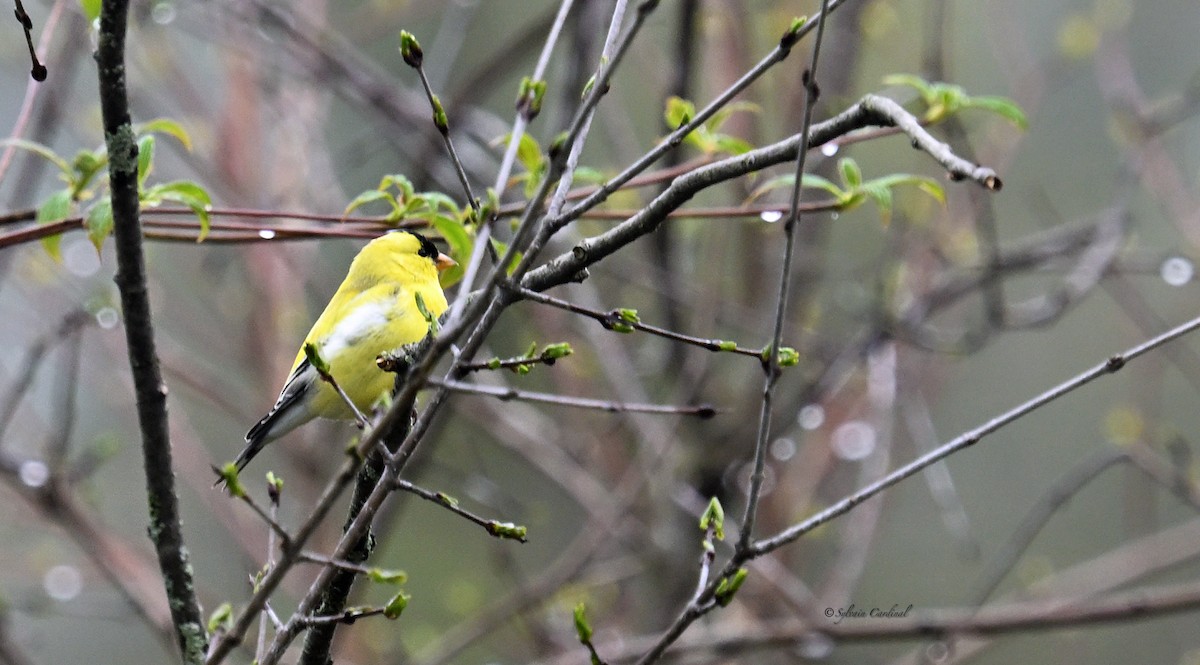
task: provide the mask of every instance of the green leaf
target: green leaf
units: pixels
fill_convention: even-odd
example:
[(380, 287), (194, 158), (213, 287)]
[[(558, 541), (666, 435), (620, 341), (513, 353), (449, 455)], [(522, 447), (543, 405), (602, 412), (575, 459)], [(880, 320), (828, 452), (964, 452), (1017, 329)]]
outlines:
[(904, 185), (914, 186), (944, 205), (945, 201), (945, 195), (944, 188), (935, 180), (929, 177), (910, 174), (893, 174), (870, 181), (874, 183), (878, 183), (889, 188), (893, 188)]
[(139, 187), (144, 187), (146, 179), (151, 172), (155, 148), (156, 138), (152, 135), (144, 135), (138, 141), (138, 181)]
[(723, 607), (728, 605), (732, 600), (734, 595), (743, 584), (748, 574), (747, 568), (739, 568), (734, 574), (721, 580), (714, 592), (714, 599), (717, 604)]
[(459, 263), (443, 271), (439, 276), (439, 281), (444, 289), (460, 281), (465, 273), (464, 265), (472, 253), (473, 247), (473, 241), (468, 231), (458, 220), (443, 216), (436, 216), (430, 222), (441, 237), (445, 239), (449, 247), (451, 257)]
[(586, 617), (586, 608), (584, 603), (580, 602), (575, 607), (573, 611), (573, 618), (574, 624), (578, 638), (581, 644), (589, 644), (593, 635), (593, 631)]
[[(491, 241), (498, 257), (503, 257), (508, 250), (508, 245), (492, 237)], [(510, 276), (519, 264), (523, 256), (523, 252), (515, 252), (510, 264), (507, 266), (506, 271)]]
[(430, 334), (436, 334), (437, 330), (437, 319), (428, 308), (423, 296), (420, 292), (414, 292), (414, 296), (415, 306), (426, 322), (429, 328)]
[(889, 223), (891, 218), (893, 206), (893, 198), (891, 189), (877, 181), (873, 181), (863, 185), (861, 189), (865, 194), (875, 202), (880, 211), (881, 219), (885, 225)]
[(400, 33), (400, 52), (405, 63), (414, 68), (418, 68), (422, 66), (423, 60), (423, 51), (418, 41), (413, 34), (403, 29)]
[(969, 98), (966, 106), (984, 109), (997, 114), (1006, 119), (1020, 129), (1024, 130), (1028, 129), (1028, 120), (1021, 108), (1012, 99), (996, 96), (977, 96)]
[(162, 201), (171, 201), (179, 203), (191, 209), (200, 222), (200, 232), (196, 242), (202, 242), (208, 235), (210, 228), (209, 209), (211, 205), (211, 199), (207, 191), (195, 182), (184, 180), (156, 185), (145, 191), (142, 196), (142, 203), (149, 205), (156, 205)]
[(157, 118), (135, 126), (135, 131), (138, 135), (151, 134), (163, 134), (168, 135), (176, 139), (188, 151), (192, 151), (192, 143), (189, 135), (182, 125), (173, 120), (165, 118)]
[(721, 504), (717, 497), (710, 498), (710, 502), (701, 516), (699, 524), (701, 530), (707, 531), (711, 528), (717, 540), (724, 540), (724, 532), (723, 528), (725, 515)]
[(387, 201), (394, 211), (398, 209), (395, 199), (392, 195), (386, 192), (378, 190), (369, 190), (363, 192), (354, 198), (346, 207), (343, 212), (343, 216), (347, 216), (356, 209), (364, 205), (377, 201)]
[(101, 0), (81, 0), (80, 3), (82, 9), (89, 24), (95, 21), (99, 16), (101, 5)]
[(529, 133), (524, 133), (518, 142), (517, 153), (517, 158), (528, 173), (537, 173), (541, 171), (546, 159), (539, 143)]
[(233, 497), (240, 498), (246, 495), (245, 489), (240, 482), (237, 466), (234, 462), (229, 462), (216, 471), (220, 477), (219, 482), (223, 483), (228, 494)]
[(935, 93), (932, 85), (924, 79), (916, 75), (900, 73), (884, 76), (883, 81), (884, 85), (898, 85), (910, 87), (915, 89), (926, 105), (930, 105), (934, 102)]
[(303, 347), (304, 354), (307, 360), (318, 373), (324, 377), (330, 375), (330, 370), (328, 362), (321, 356), (316, 344), (310, 342), (306, 342)]
[(798, 17), (794, 17), (791, 22), (788, 29), (780, 39), (780, 48), (789, 49), (798, 41), (800, 31), (807, 22), (807, 16), (802, 16)]
[(547, 345), (543, 349), (540, 357), (545, 360), (555, 360), (572, 355), (573, 350), (569, 343), (564, 342)]
[(717, 151), (734, 155), (740, 155), (748, 152), (754, 147), (750, 143), (742, 139), (728, 135), (722, 134), (717, 134), (712, 138)]
[(407, 575), (404, 571), (383, 569), (373, 567), (368, 570), (368, 577), (375, 583), (396, 585), (403, 584), (407, 581)]
[(641, 323), (636, 309), (624, 308), (620, 308), (617, 310), (617, 315), (624, 321), (632, 324)]
[(387, 604), (384, 608), (384, 616), (389, 619), (397, 619), (406, 608), (411, 596), (402, 591), (396, 594)]
[(74, 157), (72, 161), (72, 167), (74, 174), (72, 185), (72, 198), (78, 200), (94, 178), (107, 164), (107, 153), (103, 150), (93, 151), (81, 150)]
[(282, 477), (278, 476), (272, 471), (267, 471), (265, 476), (268, 486), (268, 493), (272, 502), (277, 505), (283, 488), (284, 482)]
[(64, 220), (70, 215), (72, 203), (69, 189), (64, 189), (53, 192), (39, 207), (36, 214), (36, 222), (43, 224), (51, 223)]
[(761, 112), (761, 107), (753, 102), (745, 101), (741, 101), (731, 103), (722, 108), (715, 113), (704, 123), (704, 127), (710, 131), (715, 132), (720, 129), (732, 114), (739, 112), (746, 112), (757, 113)]
[(789, 367), (797, 365), (799, 362), (800, 356), (796, 349), (789, 347), (781, 347), (778, 355), (778, 359), (780, 367)]
[(717, 343), (718, 350), (726, 352), (732, 351), (736, 351), (738, 347), (736, 341), (719, 340)]
[(85, 217), (85, 225), (88, 237), (99, 253), (106, 238), (111, 234), (113, 226), (113, 215), (111, 198), (105, 197), (90, 207)]
[[(70, 216), (72, 210), (71, 189), (62, 189), (54, 192), (38, 207), (35, 220), (40, 224), (47, 224), (59, 222)], [(60, 245), (62, 236), (58, 233), (41, 239), (43, 246), (49, 255), (56, 261), (61, 261)]]
[(207, 628), (209, 633), (215, 633), (219, 630), (227, 631), (233, 626), (233, 606), (227, 602), (221, 604), (211, 613), (207, 623)]
[(438, 95), (431, 95), (431, 104), (433, 107), (433, 120), (436, 128), (444, 135), (448, 133), (448, 118)]
[(664, 116), (667, 126), (673, 131), (690, 122), (695, 115), (695, 107), (693, 103), (689, 101), (676, 96), (670, 96), (667, 101)]
[[(831, 181), (819, 175), (807, 173), (802, 176), (802, 187), (821, 189), (833, 195), (836, 200), (840, 202), (849, 197), (849, 193)], [(767, 193), (776, 189), (793, 187), (795, 180), (794, 174), (786, 174), (771, 178), (755, 189), (748, 198), (748, 201), (753, 201)]]
[(839, 170), (843, 183), (847, 189), (852, 190), (860, 186), (863, 181), (862, 171), (855, 161), (848, 156), (839, 160), (838, 165)]
[(485, 527), (489, 534), (504, 539), (511, 539), (523, 542), (526, 540), (527, 531), (527, 527), (508, 522), (500, 522), (496, 520), (489, 520)]
[(51, 162), (70, 180), (73, 172), (70, 164), (50, 148), (42, 144), (18, 138), (6, 138), (0, 140), (0, 147), (5, 147), (9, 146), (31, 152)]

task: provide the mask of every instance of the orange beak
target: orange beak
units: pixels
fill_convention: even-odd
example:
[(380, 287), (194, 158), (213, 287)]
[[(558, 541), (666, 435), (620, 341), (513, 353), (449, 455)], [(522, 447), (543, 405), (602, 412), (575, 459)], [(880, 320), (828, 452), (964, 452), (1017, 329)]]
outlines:
[(442, 272), (457, 265), (457, 262), (448, 255), (439, 252), (439, 253), (435, 260), (435, 264), (438, 272)]

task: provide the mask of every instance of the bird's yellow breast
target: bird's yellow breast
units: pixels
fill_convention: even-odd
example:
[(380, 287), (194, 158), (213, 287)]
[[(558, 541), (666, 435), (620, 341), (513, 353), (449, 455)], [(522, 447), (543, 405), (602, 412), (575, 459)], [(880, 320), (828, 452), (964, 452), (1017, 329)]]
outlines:
[[(396, 271), (373, 285), (362, 289), (362, 276), (351, 274), (314, 325), (305, 342), (314, 343), (338, 384), (362, 412), (366, 413), (380, 397), (393, 388), (395, 375), (378, 369), (376, 358), (381, 354), (421, 340), (428, 332), (428, 323), (416, 307), (416, 294), (420, 293), (428, 311), (438, 317), (447, 309), (447, 301), (437, 281), (437, 275), (431, 264), (428, 272)], [(321, 381), (311, 405), (315, 416), (328, 418), (348, 418), (352, 416), (344, 402), (327, 382)], [(292, 368), (298, 366), (305, 356), (302, 348)]]

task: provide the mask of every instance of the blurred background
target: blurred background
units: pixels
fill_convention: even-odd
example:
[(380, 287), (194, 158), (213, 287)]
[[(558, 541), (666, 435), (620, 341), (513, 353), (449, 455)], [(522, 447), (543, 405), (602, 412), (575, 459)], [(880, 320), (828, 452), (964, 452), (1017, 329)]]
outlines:
[[(925, 112), (915, 89), (883, 80), (900, 72), (1014, 100), (1028, 116), (1027, 129), (982, 109), (964, 109), (930, 131), (1004, 179), (1001, 193), (945, 180), (938, 165), (897, 136), (814, 150), (809, 169), (837, 181), (837, 160), (852, 156), (868, 179), (904, 172), (936, 178), (946, 189), (945, 206), (916, 188), (898, 187), (889, 220), (873, 205), (803, 217), (784, 339), (802, 358), (782, 375), (769, 440), (766, 492), (756, 536), (772, 535), (896, 466), (1123, 350), (1200, 313), (1194, 268), (1200, 242), (1200, 4), (1187, 0), (1016, 0), (1000, 3), (935, 0), (848, 0), (833, 15), (821, 62), (819, 122), (872, 92)], [(366, 619), (340, 632), (337, 663), (587, 662), (571, 624), (571, 608), (586, 601), (600, 655), (616, 663), (638, 656), (694, 591), (700, 552), (697, 519), (711, 495), (723, 500), (736, 539), (756, 433), (764, 372), (756, 360), (613, 331), (561, 311), (527, 303), (511, 308), (487, 342), (486, 355), (518, 356), (535, 343), (570, 342), (575, 355), (527, 374), (482, 373), (477, 382), (625, 402), (716, 406), (715, 418), (624, 414), (458, 395), (443, 412), (406, 478), (456, 497), (474, 513), (529, 527), (529, 543), (503, 542), (432, 504), (398, 495), (379, 519), (374, 565), (406, 570), (412, 600), (401, 620)], [(1077, 597), (1191, 580), (1200, 573), (1195, 454), (1200, 416), (1200, 341), (1189, 336), (1051, 404), (753, 565), (736, 602), (696, 624), (679, 642), (684, 662), (1200, 662), (1195, 613), (958, 640), (837, 638), (824, 609), (963, 608), (1027, 597)], [(340, 216), (349, 201), (393, 172), (464, 202), (414, 73), (399, 60), (398, 31), (414, 32), (477, 193), (494, 182), (520, 79), (530, 73), (560, 3), (541, 0), (344, 2), (134, 2), (127, 73), (135, 122), (171, 117), (190, 133), (192, 150), (160, 138), (152, 180), (196, 180), (213, 195), (216, 220), (256, 228), (241, 211), (269, 211), (269, 229), (346, 229), (293, 217), (295, 213)], [(1, 657), (17, 663), (163, 662), (174, 650), (154, 626), (165, 609), (149, 543), (137, 424), (115, 286), (111, 239), (98, 252), (81, 230), (63, 234), (56, 260), (41, 243), (13, 239), (26, 222), (0, 223), (0, 553)], [(195, 243), (194, 219), (148, 211), (160, 223), (146, 250), (188, 543), (205, 609), (244, 602), (267, 549), (267, 528), (245, 507), (212, 488), (211, 466), (234, 458), (247, 429), (272, 405), (298, 345), (364, 241), (251, 233), (252, 241)], [(589, 280), (551, 293), (594, 309), (635, 308), (644, 322), (759, 349), (770, 340), (784, 235), (774, 216), (734, 210), (780, 168), (705, 191), (659, 231), (596, 266)], [(819, 2), (674, 0), (654, 10), (600, 105), (582, 162), (600, 178), (618, 173), (666, 134), (662, 110), (671, 94), (705, 105), (774, 48), (793, 16), (816, 13)], [(33, 84), (19, 23), (0, 21), (0, 133), (42, 143), (66, 157), (103, 145), (90, 27), (79, 2), (25, 1), (48, 80)], [(308, 511), (355, 431), (340, 423), (308, 425), (266, 450), (243, 477), (261, 497), (267, 468), (286, 479), (280, 521), (294, 526)], [(577, 0), (548, 69), (545, 106), (528, 131), (544, 147), (567, 126), (596, 63), (613, 2)], [(738, 98), (755, 106), (731, 115), (720, 131), (760, 147), (798, 132), (810, 38)], [(0, 216), (36, 208), (62, 184), (46, 159), (0, 149)], [(546, 260), (623, 219), (652, 198), (660, 183), (621, 192), (552, 241)], [(315, 569), (300, 567), (273, 602), (277, 613), (289, 612)], [(342, 506), (311, 547), (325, 552), (340, 533)], [(355, 603), (380, 604), (391, 590), (362, 584)], [(654, 169), (704, 157), (687, 145)], [(524, 188), (515, 182), (501, 199), (520, 202)], [(781, 188), (753, 204), (786, 202)]]

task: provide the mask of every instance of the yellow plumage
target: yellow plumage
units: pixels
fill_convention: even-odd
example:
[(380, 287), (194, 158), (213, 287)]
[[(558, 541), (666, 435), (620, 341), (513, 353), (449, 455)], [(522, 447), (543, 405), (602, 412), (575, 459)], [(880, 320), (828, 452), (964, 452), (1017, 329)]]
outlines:
[(240, 471), (265, 445), (314, 418), (352, 419), (353, 413), (329, 383), (323, 381), (306, 359), (304, 347), (312, 342), (335, 380), (360, 411), (367, 412), (380, 396), (392, 389), (395, 376), (376, 367), (377, 356), (422, 339), (428, 331), (428, 324), (416, 305), (416, 294), (420, 294), (429, 313), (438, 317), (447, 309), (447, 301), (437, 279), (439, 270), (454, 264), (427, 239), (412, 232), (393, 232), (377, 238), (362, 249), (352, 262), (347, 275), (306, 337), (275, 405), (246, 435), (246, 446), (235, 462)]

